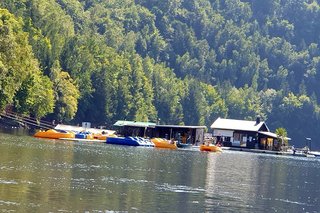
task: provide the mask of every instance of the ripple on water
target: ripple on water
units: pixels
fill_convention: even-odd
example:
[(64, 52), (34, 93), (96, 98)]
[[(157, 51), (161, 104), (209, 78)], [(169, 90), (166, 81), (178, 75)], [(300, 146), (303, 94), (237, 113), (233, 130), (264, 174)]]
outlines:
[(1, 200), (0, 201), (0, 206), (19, 206), (20, 204), (21, 203), (11, 201)]
[(179, 193), (201, 193), (205, 192), (205, 189), (201, 188), (195, 188), (187, 186), (181, 185), (173, 185), (166, 183), (164, 184), (156, 184), (156, 189), (160, 191), (167, 191)]
[(14, 180), (6, 180), (0, 179), (0, 184), (9, 184), (7, 185), (11, 184), (16, 185), (19, 183)]
[(295, 204), (303, 206), (314, 206), (303, 202), (289, 200), (287, 199), (278, 199), (276, 198), (273, 200), (282, 202), (286, 203)]

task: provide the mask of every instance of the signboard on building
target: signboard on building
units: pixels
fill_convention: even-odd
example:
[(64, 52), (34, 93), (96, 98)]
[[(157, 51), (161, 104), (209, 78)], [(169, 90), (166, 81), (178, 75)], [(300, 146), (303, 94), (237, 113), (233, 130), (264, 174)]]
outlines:
[(212, 135), (216, 136), (231, 137), (233, 137), (233, 131), (228, 130), (214, 129), (214, 134)]

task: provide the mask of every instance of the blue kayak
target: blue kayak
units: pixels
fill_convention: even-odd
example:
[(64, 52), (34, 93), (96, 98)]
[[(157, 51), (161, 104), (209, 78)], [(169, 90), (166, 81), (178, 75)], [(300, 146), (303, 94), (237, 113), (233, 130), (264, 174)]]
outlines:
[(125, 145), (128, 146), (144, 146), (153, 147), (154, 145), (150, 140), (139, 137), (108, 137), (106, 141), (107, 144)]

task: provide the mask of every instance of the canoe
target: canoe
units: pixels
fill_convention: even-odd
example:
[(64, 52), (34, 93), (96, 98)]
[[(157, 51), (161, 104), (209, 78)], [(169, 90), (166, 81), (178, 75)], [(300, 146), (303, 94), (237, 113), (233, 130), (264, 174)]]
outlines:
[(221, 147), (213, 145), (200, 145), (200, 151), (204, 151), (217, 152), (222, 152), (222, 151)]
[(51, 130), (43, 131), (40, 130), (40, 131), (34, 134), (34, 137), (43, 138), (55, 139), (64, 138), (74, 138), (75, 136), (75, 134), (74, 133), (62, 130), (49, 129)]
[(154, 147), (161, 148), (173, 149), (177, 149), (177, 147), (176, 143), (169, 143), (171, 142), (165, 139), (159, 138), (154, 138), (150, 140), (154, 143)]
[(139, 137), (107, 137), (106, 142), (108, 144), (122, 145), (131, 146), (144, 146), (153, 147), (154, 145), (150, 140)]

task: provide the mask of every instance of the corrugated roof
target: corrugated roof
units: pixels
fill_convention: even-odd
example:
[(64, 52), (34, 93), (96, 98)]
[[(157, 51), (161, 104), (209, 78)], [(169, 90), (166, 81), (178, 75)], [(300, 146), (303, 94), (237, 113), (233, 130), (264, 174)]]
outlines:
[(154, 128), (156, 124), (157, 123), (148, 122), (144, 122), (128, 121), (121, 120), (117, 121), (114, 125), (115, 126), (127, 126), (142, 127), (147, 127)]
[(256, 121), (239, 120), (231, 119), (224, 119), (219, 117), (211, 126), (212, 129), (216, 129), (233, 130), (252, 131), (259, 131), (264, 124), (268, 131), (270, 131), (265, 123), (265, 122), (260, 121), (257, 125)]

